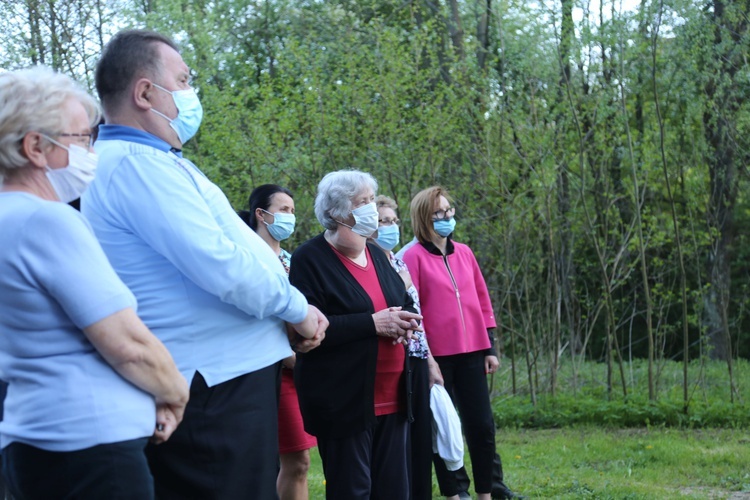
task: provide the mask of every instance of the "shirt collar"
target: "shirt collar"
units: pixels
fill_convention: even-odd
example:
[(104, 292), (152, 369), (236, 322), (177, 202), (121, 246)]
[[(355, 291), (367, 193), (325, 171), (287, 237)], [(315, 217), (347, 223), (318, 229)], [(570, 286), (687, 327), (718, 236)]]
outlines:
[[(429, 252), (439, 256), (443, 256), (443, 254), (439, 248), (434, 245), (431, 241), (426, 242), (421, 242), (422, 246)], [(449, 236), (446, 243), (446, 255), (451, 255), (454, 251), (454, 246), (451, 237)]]
[(97, 140), (121, 140), (146, 145), (165, 152), (171, 152), (181, 157), (182, 153), (181, 150), (174, 148), (165, 141), (154, 135), (145, 131), (124, 125), (104, 124), (99, 127)]

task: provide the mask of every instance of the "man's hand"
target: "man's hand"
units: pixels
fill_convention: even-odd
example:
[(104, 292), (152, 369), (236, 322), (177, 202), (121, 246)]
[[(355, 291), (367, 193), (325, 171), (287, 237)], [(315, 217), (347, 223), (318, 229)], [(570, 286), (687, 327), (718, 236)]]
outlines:
[(319, 309), (312, 305), (308, 305), (308, 313), (305, 319), (299, 323), (290, 325), (298, 334), (307, 339), (311, 339), (324, 336), (325, 332), (329, 325), (329, 323), (327, 319)]
[(313, 338), (307, 339), (298, 335), (297, 336), (297, 341), (292, 344), (292, 349), (299, 353), (306, 353), (314, 349), (319, 346), (325, 337), (325, 331), (322, 334), (314, 336)]

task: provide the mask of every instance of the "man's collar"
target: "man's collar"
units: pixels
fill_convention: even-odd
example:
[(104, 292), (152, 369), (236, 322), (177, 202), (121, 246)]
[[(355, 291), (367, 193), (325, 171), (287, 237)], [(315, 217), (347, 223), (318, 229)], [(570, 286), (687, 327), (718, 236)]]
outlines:
[(182, 156), (181, 150), (174, 148), (167, 142), (152, 134), (145, 131), (128, 126), (112, 124), (104, 124), (99, 127), (97, 140), (121, 140), (146, 145), (165, 152), (172, 152), (178, 156)]

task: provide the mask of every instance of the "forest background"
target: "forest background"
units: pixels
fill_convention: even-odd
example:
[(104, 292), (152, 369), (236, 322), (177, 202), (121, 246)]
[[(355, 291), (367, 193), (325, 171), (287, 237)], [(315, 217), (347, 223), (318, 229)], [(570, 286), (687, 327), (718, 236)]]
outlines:
[(504, 355), (507, 397), (522, 396), (533, 408), (561, 389), (575, 396), (584, 393), (625, 404), (637, 396), (652, 406), (663, 400), (687, 416), (696, 394), (715, 395), (736, 410), (744, 408), (742, 359), (750, 356), (750, 201), (747, 196), (750, 116), (749, 1), (623, 0), (328, 0), (6, 0), (0, 4), (0, 68), (8, 70), (41, 63), (72, 75), (93, 91), (93, 70), (103, 45), (119, 28), (148, 27), (173, 37), (181, 46), (206, 112), (202, 127), (185, 152), (225, 192), (237, 210), (242, 209), (253, 186), (270, 181), (290, 187), (296, 194), (298, 229), (288, 245), (292, 248), (321, 230), (311, 210), (317, 182), (329, 171), (352, 167), (371, 172), (380, 183), (380, 192), (396, 199), (402, 212), (402, 242), (411, 239), (408, 202), (421, 188), (440, 183), (453, 195), (458, 210), (456, 239), (471, 245), (483, 270), (495, 305)]

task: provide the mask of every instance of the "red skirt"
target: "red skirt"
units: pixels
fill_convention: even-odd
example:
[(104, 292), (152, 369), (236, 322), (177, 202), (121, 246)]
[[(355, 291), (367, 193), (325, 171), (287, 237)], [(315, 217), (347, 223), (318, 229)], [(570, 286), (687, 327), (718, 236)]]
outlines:
[(316, 446), (317, 442), (315, 437), (305, 432), (296, 391), (294, 384), (293, 371), (289, 369), (283, 368), (282, 371), (278, 418), (278, 428), (279, 454), (291, 453), (309, 449)]

